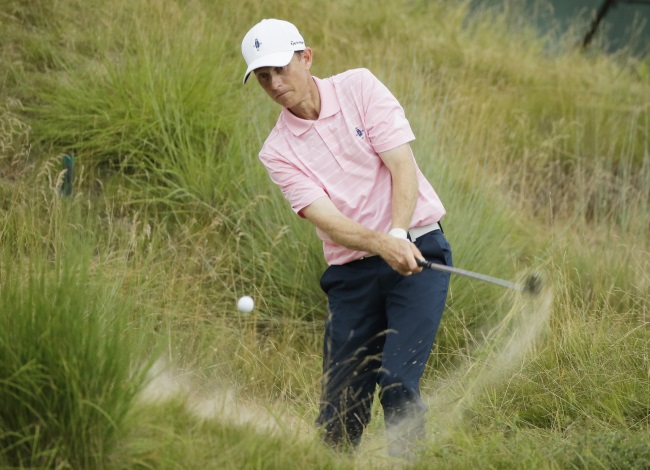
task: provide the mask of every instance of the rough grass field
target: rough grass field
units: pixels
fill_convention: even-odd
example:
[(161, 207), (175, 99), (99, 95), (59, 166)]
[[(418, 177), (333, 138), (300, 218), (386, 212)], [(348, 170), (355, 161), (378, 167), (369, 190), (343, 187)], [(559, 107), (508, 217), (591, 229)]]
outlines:
[[(514, 0), (499, 10), (471, 11), (467, 2), (336, 0), (262, 2), (191, 0), (0, 0), (0, 468), (225, 468), (518, 468), (650, 468), (650, 63), (622, 52), (608, 56), (595, 47), (586, 55), (574, 50), (577, 36), (569, 30), (559, 40), (534, 32)], [(457, 266), (514, 281), (540, 269), (547, 279), (544, 294), (536, 302), (477, 281), (453, 277), (447, 308), (425, 376), (422, 391), (430, 407), (428, 438), (417, 461), (396, 463), (386, 457), (381, 412), (378, 408), (357, 456), (336, 456), (319, 444), (312, 425), (319, 407), (321, 336), (327, 303), (317, 283), (324, 266), (321, 247), (309, 223), (296, 218), (256, 157), (279, 111), (254, 82), (242, 88), (240, 40), (251, 25), (270, 16), (295, 22), (315, 52), (314, 75), (324, 77), (355, 67), (369, 67), (400, 99), (416, 135), (414, 154), (448, 209), (444, 225)], [(63, 196), (65, 153), (75, 156), (72, 195)], [(237, 313), (236, 300), (244, 294), (255, 298), (256, 308), (250, 316)]]

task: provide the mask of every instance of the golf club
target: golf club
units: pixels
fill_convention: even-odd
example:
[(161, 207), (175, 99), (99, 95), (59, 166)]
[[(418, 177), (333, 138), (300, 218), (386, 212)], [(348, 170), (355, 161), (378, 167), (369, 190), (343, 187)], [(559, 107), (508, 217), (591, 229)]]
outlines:
[(522, 284), (514, 283), (513, 282), (474, 272), (458, 268), (448, 266), (437, 263), (431, 261), (418, 259), (417, 262), (420, 267), (436, 270), (453, 274), (457, 274), (471, 278), (487, 282), (518, 291), (533, 295), (539, 294), (541, 287), (542, 281), (539, 273), (528, 276)]

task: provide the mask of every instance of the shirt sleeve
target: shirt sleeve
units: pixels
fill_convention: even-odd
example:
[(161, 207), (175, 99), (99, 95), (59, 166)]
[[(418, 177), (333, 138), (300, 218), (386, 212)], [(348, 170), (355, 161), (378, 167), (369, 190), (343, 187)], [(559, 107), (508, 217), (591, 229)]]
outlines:
[(376, 152), (380, 153), (394, 148), (405, 143), (416, 140), (402, 107), (398, 101), (385, 85), (378, 80), (369, 70), (364, 70), (362, 77), (362, 104), (365, 114), (365, 124), (368, 136)]
[(259, 157), (266, 168), (271, 179), (275, 184), (279, 186), (284, 196), (290, 204), (294, 212), (301, 217), (304, 217), (301, 211), (315, 201), (321, 197), (327, 197), (325, 190), (311, 179), (307, 175), (294, 165), (279, 157), (264, 153), (260, 153)]

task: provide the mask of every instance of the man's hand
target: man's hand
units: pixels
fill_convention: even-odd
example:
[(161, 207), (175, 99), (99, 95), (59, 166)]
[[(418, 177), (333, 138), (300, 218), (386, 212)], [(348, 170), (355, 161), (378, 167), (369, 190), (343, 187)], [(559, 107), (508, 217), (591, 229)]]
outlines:
[(410, 274), (421, 272), (422, 268), (417, 263), (417, 259), (422, 259), (424, 258), (415, 244), (408, 240), (394, 237), (386, 234), (381, 234), (383, 235), (381, 244), (377, 254), (383, 258), (393, 269), (403, 275), (412, 275)]

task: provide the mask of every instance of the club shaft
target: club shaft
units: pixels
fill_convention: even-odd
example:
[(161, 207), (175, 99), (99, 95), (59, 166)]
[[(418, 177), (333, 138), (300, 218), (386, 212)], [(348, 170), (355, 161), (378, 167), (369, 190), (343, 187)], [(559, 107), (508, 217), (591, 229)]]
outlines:
[(510, 281), (505, 280), (482, 274), (458, 268), (448, 266), (424, 260), (418, 260), (418, 265), (426, 268), (449, 273), (456, 274), (475, 279), (487, 282), (511, 289), (521, 291), (523, 290), (521, 286)]

